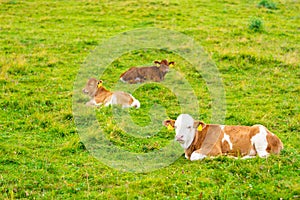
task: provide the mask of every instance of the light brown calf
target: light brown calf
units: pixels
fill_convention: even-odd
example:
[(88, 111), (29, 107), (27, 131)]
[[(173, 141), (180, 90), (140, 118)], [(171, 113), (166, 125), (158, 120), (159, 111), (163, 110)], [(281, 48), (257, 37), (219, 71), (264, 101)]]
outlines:
[(106, 89), (102, 86), (103, 81), (102, 80), (98, 80), (94, 78), (90, 78), (87, 83), (84, 89), (83, 88), (83, 93), (88, 94), (91, 98), (91, 100), (85, 104), (90, 106), (97, 105), (95, 106), (102, 105), (106, 106), (113, 105), (120, 105), (123, 107), (121, 108), (132, 107), (139, 108), (140, 106), (140, 102), (132, 96), (132, 95), (125, 92), (121, 91), (112, 92)]
[(260, 157), (267, 157), (270, 153), (279, 154), (283, 147), (281, 140), (262, 125), (246, 126), (232, 126), (222, 125), (206, 124), (200, 121), (195, 121), (189, 114), (182, 114), (178, 116), (177, 120), (164, 120), (163, 125), (169, 128), (175, 128), (176, 135), (175, 138), (185, 150), (185, 157), (191, 161), (203, 159), (207, 156), (227, 155), (236, 157), (241, 156), (244, 158), (250, 158), (257, 155)]
[(141, 83), (147, 81), (152, 81), (159, 82), (165, 79), (164, 78), (164, 77), (169, 70), (169, 66), (175, 62), (169, 62), (166, 60), (162, 60), (161, 62), (158, 61), (154, 61), (155, 64), (159, 64), (159, 66), (141, 67), (132, 67), (122, 74), (121, 73), (120, 80), (123, 82), (132, 84)]

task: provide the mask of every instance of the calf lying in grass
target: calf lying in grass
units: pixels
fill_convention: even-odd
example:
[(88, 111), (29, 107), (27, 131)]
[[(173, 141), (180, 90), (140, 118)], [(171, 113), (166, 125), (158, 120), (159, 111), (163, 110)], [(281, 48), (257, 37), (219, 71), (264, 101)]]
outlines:
[(132, 96), (132, 95), (125, 92), (120, 91), (112, 92), (106, 89), (102, 86), (103, 81), (102, 80), (98, 80), (94, 78), (90, 78), (87, 83), (84, 89), (83, 88), (83, 93), (88, 94), (92, 99), (88, 102), (85, 104), (89, 106), (97, 105), (95, 106), (102, 105), (106, 106), (113, 105), (121, 105), (123, 109), (124, 108), (131, 107), (139, 108), (140, 106), (140, 102)]
[(163, 80), (166, 74), (169, 70), (169, 66), (175, 62), (169, 62), (166, 60), (162, 60), (161, 62), (158, 61), (154, 61), (155, 64), (159, 64), (159, 66), (139, 67), (132, 67), (128, 70), (122, 74), (121, 73), (120, 80), (123, 82), (132, 84), (141, 83), (147, 81), (152, 81), (159, 82)]
[(257, 156), (262, 157), (267, 157), (270, 153), (279, 154), (283, 147), (281, 140), (262, 125), (246, 126), (232, 126), (222, 125), (206, 124), (200, 121), (195, 121), (189, 114), (180, 114), (176, 120), (165, 120), (162, 124), (170, 129), (175, 128), (176, 135), (175, 138), (185, 150), (185, 157), (191, 161), (200, 160), (208, 156), (228, 155), (236, 157), (241, 156), (244, 158), (249, 158)]

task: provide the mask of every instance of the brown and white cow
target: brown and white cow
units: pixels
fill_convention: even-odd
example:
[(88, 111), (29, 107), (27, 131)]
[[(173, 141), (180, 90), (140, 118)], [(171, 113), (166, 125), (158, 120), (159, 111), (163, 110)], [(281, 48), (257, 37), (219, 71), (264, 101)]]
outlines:
[(169, 62), (166, 60), (162, 60), (161, 62), (157, 61), (154, 61), (155, 64), (159, 64), (159, 66), (139, 67), (132, 67), (122, 74), (121, 73), (120, 80), (123, 82), (132, 84), (141, 83), (147, 81), (153, 81), (158, 82), (163, 81), (166, 74), (169, 70), (169, 67), (172, 63), (174, 66), (174, 62)]
[(176, 120), (164, 120), (163, 125), (169, 128), (175, 128), (176, 135), (175, 138), (185, 150), (185, 157), (191, 161), (200, 160), (208, 156), (228, 155), (229, 156), (248, 158), (254, 157), (257, 155), (260, 157), (267, 157), (270, 153), (277, 154), (283, 149), (283, 145), (280, 139), (265, 127), (261, 125), (247, 126), (232, 126), (224, 125), (206, 124), (203, 122), (194, 120), (189, 114), (180, 114)]
[(140, 102), (132, 96), (132, 95), (122, 91), (118, 91), (112, 92), (106, 89), (102, 86), (103, 81), (102, 80), (98, 80), (94, 78), (90, 78), (87, 83), (85, 87), (82, 91), (91, 97), (90, 101), (86, 103), (86, 105), (91, 106), (96, 105), (94, 106), (102, 105), (106, 106), (113, 105), (121, 105), (123, 109), (124, 108), (131, 107), (139, 108), (140, 106)]

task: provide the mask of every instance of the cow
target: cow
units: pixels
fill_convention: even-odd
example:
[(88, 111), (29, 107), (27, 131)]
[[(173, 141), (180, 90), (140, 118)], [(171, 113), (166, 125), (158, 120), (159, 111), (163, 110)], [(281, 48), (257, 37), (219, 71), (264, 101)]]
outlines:
[(281, 140), (262, 125), (244, 126), (221, 125), (211, 124), (206, 124), (202, 121), (194, 120), (189, 114), (180, 114), (176, 120), (169, 119), (163, 121), (163, 125), (171, 129), (175, 129), (176, 134), (175, 139), (184, 149), (186, 158), (192, 161), (199, 160), (209, 156), (212, 157), (222, 155), (226, 155), (234, 157), (251, 158), (257, 155), (260, 157), (266, 157), (270, 154), (279, 154), (283, 147)]
[(169, 62), (166, 60), (162, 60), (161, 62), (157, 61), (154, 61), (155, 64), (159, 64), (159, 66), (139, 67), (132, 67), (123, 73), (121, 74), (120, 79), (122, 82), (131, 84), (142, 83), (146, 81), (151, 81), (158, 82), (163, 81), (166, 74), (169, 70), (169, 66), (176, 64), (172, 61), (173, 62)]
[(121, 105), (123, 109), (124, 108), (132, 107), (139, 108), (141, 103), (130, 94), (122, 91), (118, 91), (112, 92), (108, 90), (103, 87), (103, 82), (102, 80), (98, 80), (95, 78), (90, 78), (87, 83), (85, 87), (82, 91), (91, 97), (90, 101), (85, 104), (88, 106), (97, 106), (102, 105), (106, 106), (113, 105)]

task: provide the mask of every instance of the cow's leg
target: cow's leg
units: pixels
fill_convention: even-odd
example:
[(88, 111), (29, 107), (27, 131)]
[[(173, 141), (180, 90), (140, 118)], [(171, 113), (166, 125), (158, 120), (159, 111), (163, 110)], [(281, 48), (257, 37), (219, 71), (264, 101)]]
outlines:
[(160, 82), (161, 80), (161, 78), (159, 77), (153, 77), (152, 80), (156, 82)]
[(86, 103), (86, 106), (96, 106), (97, 105), (94, 99), (90, 100), (90, 101)]
[(196, 151), (194, 151), (191, 155), (190, 160), (192, 161), (201, 160), (205, 158), (207, 156), (198, 152), (200, 151), (198, 150)]
[(189, 159), (188, 155), (189, 154), (185, 153), (185, 158), (188, 159)]
[[(215, 145), (211, 145), (207, 145), (207, 147), (204, 147), (193, 152), (190, 158), (191, 161), (196, 160), (201, 160), (208, 156), (213, 157), (211, 156), (215, 156), (222, 155), (221, 147), (216, 143)], [(211, 148), (210, 146), (211, 146), (213, 147)]]
[(247, 156), (243, 156), (242, 159), (244, 159), (255, 158), (257, 156), (245, 155)]
[(140, 83), (144, 82), (144, 79), (140, 78), (141, 77), (137, 77), (134, 79), (134, 83)]

